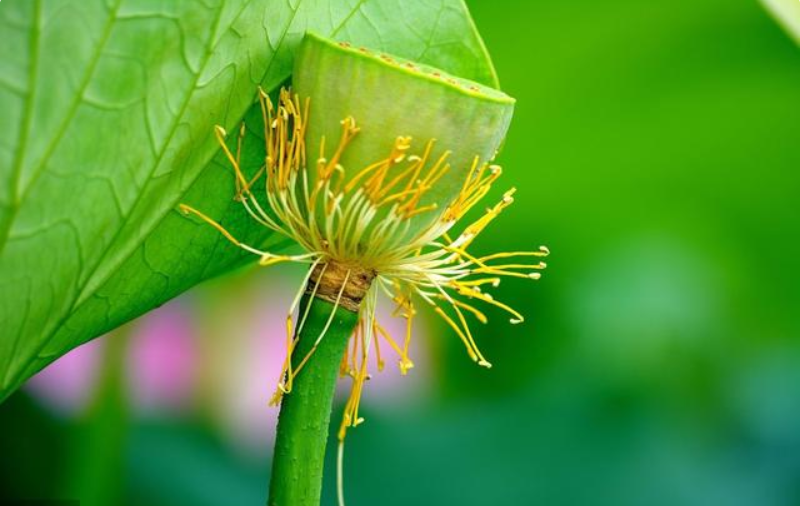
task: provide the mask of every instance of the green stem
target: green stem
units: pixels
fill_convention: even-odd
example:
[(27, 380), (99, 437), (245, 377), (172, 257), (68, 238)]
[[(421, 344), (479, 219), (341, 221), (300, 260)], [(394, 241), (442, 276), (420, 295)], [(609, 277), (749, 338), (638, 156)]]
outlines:
[[(268, 506), (318, 506), (320, 502), (325, 452), (335, 386), (342, 358), (358, 319), (358, 314), (342, 307), (337, 307), (329, 328), (314, 353), (294, 380), (291, 393), (285, 395), (282, 401), (278, 423)], [(307, 318), (292, 357), (292, 363), (295, 368), (311, 349), (325, 327), (334, 308), (334, 304), (315, 297), (311, 302)], [(307, 295), (301, 305), (301, 316), (309, 302)]]

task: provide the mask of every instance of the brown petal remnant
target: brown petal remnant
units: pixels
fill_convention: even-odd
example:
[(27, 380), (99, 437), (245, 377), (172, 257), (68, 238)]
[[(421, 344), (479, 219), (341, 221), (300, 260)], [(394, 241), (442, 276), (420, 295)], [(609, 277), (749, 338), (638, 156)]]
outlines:
[(328, 301), (335, 304), (338, 300), (339, 305), (353, 312), (358, 312), (362, 301), (371, 285), (377, 273), (373, 270), (353, 265), (346, 265), (333, 261), (318, 264), (312, 273), (307, 288), (306, 293)]

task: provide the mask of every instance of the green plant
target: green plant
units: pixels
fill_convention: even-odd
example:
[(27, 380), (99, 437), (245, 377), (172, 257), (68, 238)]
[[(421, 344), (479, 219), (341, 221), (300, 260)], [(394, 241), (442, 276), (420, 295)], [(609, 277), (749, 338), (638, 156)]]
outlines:
[[(433, 7), (426, 2), (361, 2), (338, 13), (339, 4), (282, 6), (273, 2), (221, 3), (209, 9), (187, 2), (166, 6), (170, 13), (122, 0), (114, 4), (15, 2), (0, 11), (0, 22), (12, 35), (0, 100), (13, 113), (5, 120), (18, 135), (3, 151), (1, 176), (7, 189), (0, 204), (0, 270), (3, 302), (0, 317), (10, 335), (0, 343), (0, 381), (4, 397), (36, 371), (71, 348), (150, 309), (201, 280), (245, 264), (253, 258), (219, 240), (224, 238), (267, 265), (288, 261), (310, 265), (287, 319), (287, 357), (273, 402), (282, 402), (269, 504), (317, 505), (331, 401), (337, 373), (352, 376), (353, 388), (340, 429), (340, 464), (346, 430), (360, 424), (359, 404), (372, 347), (384, 340), (397, 352), (402, 373), (414, 366), (408, 355), (411, 323), (418, 303), (429, 304), (462, 340), (470, 357), (481, 366), (490, 367), (472, 336), (466, 317), (487, 322), (474, 300), (501, 308), (518, 324), (523, 315), (483, 291), (505, 276), (537, 279), (545, 263), (512, 259), (547, 256), (547, 250), (474, 256), (466, 251), (482, 230), (513, 202), (513, 189), (466, 227), (458, 222), (484, 198), (502, 170), (491, 163), (511, 120), (514, 101), (500, 91), (484, 49), (461, 2), (445, 0)], [(378, 291), (388, 293), (409, 328), (401, 347), (374, 318)], [(348, 43), (308, 34), (320, 30)], [(278, 89), (291, 74), (292, 91)], [(51, 79), (62, 64), (64, 78)], [(200, 219), (181, 218), (176, 210)]]
[[(462, 340), (471, 359), (485, 367), (490, 367), (473, 338), (467, 316), (485, 324), (488, 318), (475, 306), (477, 302), (495, 306), (511, 314), (511, 323), (521, 323), (524, 316), (483, 290), (498, 285), (502, 276), (538, 279), (545, 264), (529, 257), (546, 257), (548, 249), (474, 256), (467, 251), (478, 236), (513, 200), (514, 189), (467, 226), (461, 221), (483, 199), (503, 170), (491, 163), (510, 123), (515, 101), (501, 92), (447, 74), (442, 71), (344, 42), (333, 41), (308, 33), (294, 62), (293, 91), (282, 90), (276, 107), (266, 93), (260, 93), (265, 151), (264, 161), (246, 175), (240, 157), (246, 131), (244, 124), (229, 147), (224, 128), (217, 126), (218, 139), (235, 172), (237, 199), (254, 221), (300, 245), (302, 254), (276, 254), (242, 242), (222, 225), (188, 203), (180, 208), (212, 226), (234, 245), (260, 257), (261, 266), (293, 261), (310, 266), (287, 317), (287, 355), (273, 403), (283, 402), (279, 420), (269, 504), (315, 505), (319, 502), (328, 425), (337, 372), (354, 380), (339, 432), (340, 503), (343, 503), (341, 468), (345, 432), (363, 421), (359, 414), (361, 391), (370, 375), (369, 356), (374, 349), (379, 372), (383, 366), (379, 342), (394, 348), (403, 374), (414, 365), (408, 355), (412, 320), (419, 304), (431, 306)], [(381, 291), (396, 304), (395, 314), (407, 321), (404, 341), (394, 339), (376, 319), (376, 298)], [(302, 298), (297, 318), (292, 318)]]
[[(280, 247), (280, 239), (248, 220), (230, 198), (234, 188), (209, 125), (232, 126), (261, 117), (254, 99), (258, 87), (274, 91), (290, 77), (293, 55), (305, 30), (312, 29), (431, 64), (488, 85), (496, 85), (494, 71), (462, 0), (376, 0), (368, 2), (186, 1), (154, 5), (141, 0), (5, 0), (0, 3), (0, 111), (0, 125), (5, 133), (0, 145), (0, 399), (4, 399), (34, 373), (73, 348), (157, 306), (203, 280), (251, 262), (252, 257), (222, 245), (215, 231), (182, 218), (175, 208), (180, 201), (202, 202), (205, 211), (245, 240), (261, 246)], [(263, 144), (246, 141), (243, 151), (244, 160), (263, 160)]]

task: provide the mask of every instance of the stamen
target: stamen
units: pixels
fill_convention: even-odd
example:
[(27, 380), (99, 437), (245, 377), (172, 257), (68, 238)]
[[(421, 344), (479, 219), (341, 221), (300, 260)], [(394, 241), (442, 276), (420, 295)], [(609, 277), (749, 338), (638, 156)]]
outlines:
[(187, 215), (193, 214), (218, 230), (228, 240), (235, 245), (257, 255), (264, 256), (269, 254), (240, 242), (221, 225), (217, 222), (198, 210), (185, 204), (179, 204), (180, 211)]
[(479, 359), (466, 336), (462, 330), (440, 307), (436, 306), (434, 308), (435, 312), (441, 316), (445, 321), (457, 334), (464, 344), (470, 357), (473, 361), (478, 362)]
[(235, 171), (237, 194), (241, 191), (241, 186), (246, 186), (247, 182), (240, 170), (239, 164), (236, 157), (230, 151), (225, 140), (227, 133), (223, 127), (217, 125), (215, 128), (215, 133), (217, 140)]
[(344, 491), (344, 439), (340, 437), (337, 452), (337, 494), (338, 506), (345, 506)]
[(380, 349), (378, 332), (373, 329), (373, 339), (375, 347), (376, 364), (378, 372), (382, 372), (385, 366), (385, 364), (382, 358)]

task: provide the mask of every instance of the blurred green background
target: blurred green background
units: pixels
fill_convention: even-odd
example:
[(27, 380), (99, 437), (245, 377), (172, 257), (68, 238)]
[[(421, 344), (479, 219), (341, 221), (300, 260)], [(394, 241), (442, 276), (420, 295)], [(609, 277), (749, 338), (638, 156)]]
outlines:
[[(413, 351), (417, 366), (406, 379), (390, 371), (371, 383), (362, 407), (368, 421), (348, 437), (345, 480), (348, 505), (458, 504), (463, 505), (800, 505), (800, 203), (800, 51), (755, 1), (723, 0), (652, 2), (628, 0), (475, 0), (468, 2), (496, 64), (504, 89), (518, 99), (518, 109), (500, 161), (506, 169), (494, 196), (510, 185), (519, 188), (517, 203), (488, 230), (476, 250), (513, 250), (547, 244), (553, 252), (542, 282), (506, 282), (496, 293), (529, 316), (525, 325), (511, 326), (504, 315), (490, 312), (491, 324), (475, 331), (493, 370), (478, 369), (466, 356), (458, 339), (432, 319), (419, 327)], [(276, 409), (265, 406), (283, 359), (282, 316), (300, 272), (277, 269), (241, 272), (202, 286), (116, 333), (76, 350), (40, 375), (0, 407), (0, 497), (80, 497), (85, 505), (243, 505), (264, 503)], [(335, 504), (332, 458), (323, 503)]]

